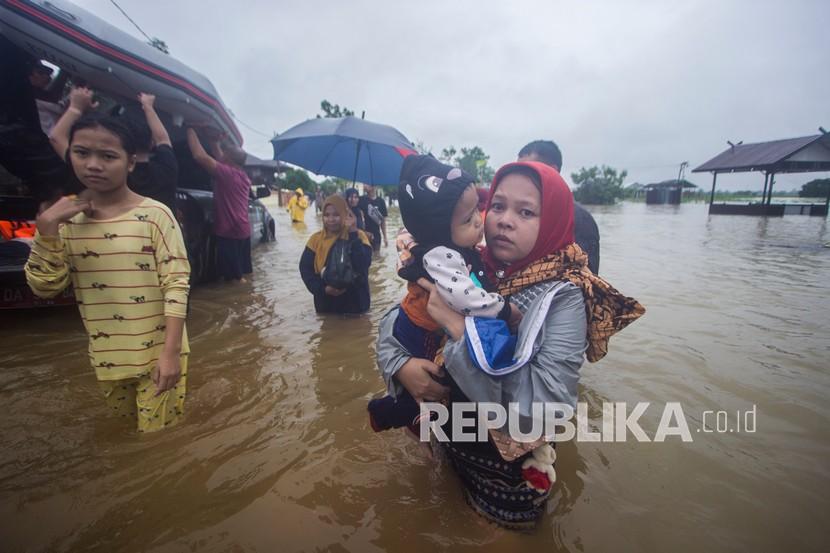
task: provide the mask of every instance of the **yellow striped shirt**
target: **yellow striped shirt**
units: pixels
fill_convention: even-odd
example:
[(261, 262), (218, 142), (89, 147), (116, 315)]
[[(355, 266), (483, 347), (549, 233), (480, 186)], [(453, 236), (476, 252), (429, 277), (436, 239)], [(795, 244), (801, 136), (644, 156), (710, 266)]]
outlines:
[[(58, 295), (71, 281), (85, 327), (89, 336), (89, 357), (99, 380), (115, 380), (145, 375), (155, 367), (165, 341), (165, 316), (186, 318), (190, 269), (180, 227), (168, 208), (159, 202), (146, 197), (138, 206), (115, 218), (105, 220), (91, 219), (81, 212), (61, 227), (57, 237), (35, 235), (32, 248), (25, 270), (27, 281), (34, 294), (46, 298)], [(182, 337), (181, 353), (189, 353), (186, 331)]]

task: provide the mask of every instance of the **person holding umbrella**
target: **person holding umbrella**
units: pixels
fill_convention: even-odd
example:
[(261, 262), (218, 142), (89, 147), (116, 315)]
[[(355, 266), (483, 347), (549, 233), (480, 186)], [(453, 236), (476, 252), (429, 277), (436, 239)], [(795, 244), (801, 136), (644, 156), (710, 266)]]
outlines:
[(388, 244), (384, 220), (387, 215), (387, 204), (376, 195), (375, 187), (379, 185), (397, 185), (403, 160), (416, 152), (409, 140), (394, 127), (351, 116), (339, 118), (321, 118), (311, 119), (297, 125), (280, 134), (271, 141), (274, 148), (274, 159), (308, 169), (318, 175), (326, 175), (363, 183), (367, 194), (361, 199), (360, 206), (366, 220), (366, 231), (373, 234), (373, 245), (375, 250), (379, 249), (382, 235), (384, 244)]
[(309, 204), (308, 200), (304, 193), (303, 189), (298, 187), (295, 191), (295, 193), (288, 202), (287, 210), (291, 219), (292, 223), (304, 223), (305, 210), (308, 208)]
[(363, 213), (366, 226), (366, 230), (372, 237), (372, 247), (375, 252), (380, 251), (381, 235), (382, 236), (384, 248), (388, 246), (386, 226), (386, 217), (388, 217), (388, 212), (386, 204), (383, 198), (377, 196), (376, 187), (368, 184), (364, 184), (364, 188), (365, 194), (361, 197), (358, 205)]
[[(365, 218), (362, 211), (359, 207), (360, 198), (359, 193), (356, 188), (349, 188), (345, 190), (344, 195), (348, 206), (356, 218), (356, 224), (358, 229), (364, 231), (370, 240), (371, 242), (372, 236), (366, 231)], [(322, 200), (320, 203), (322, 210)]]

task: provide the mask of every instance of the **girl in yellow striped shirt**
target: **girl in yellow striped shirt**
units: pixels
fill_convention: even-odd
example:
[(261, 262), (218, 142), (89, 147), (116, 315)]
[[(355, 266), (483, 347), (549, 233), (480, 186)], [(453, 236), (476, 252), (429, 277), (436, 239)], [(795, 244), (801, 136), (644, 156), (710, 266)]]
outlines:
[(109, 406), (121, 416), (136, 419), (139, 432), (155, 431), (176, 422), (183, 411), (189, 348), (185, 329), (190, 269), (180, 228), (169, 209), (161, 203), (134, 193), (127, 186), (127, 176), (135, 164), (135, 144), (128, 129), (118, 118), (92, 116), (81, 118), (70, 130), (68, 157), (74, 171), (86, 189), (79, 197), (65, 196), (37, 217), (37, 231), (25, 270), (28, 283), (35, 295), (52, 298), (72, 283), (89, 341), (89, 357)]

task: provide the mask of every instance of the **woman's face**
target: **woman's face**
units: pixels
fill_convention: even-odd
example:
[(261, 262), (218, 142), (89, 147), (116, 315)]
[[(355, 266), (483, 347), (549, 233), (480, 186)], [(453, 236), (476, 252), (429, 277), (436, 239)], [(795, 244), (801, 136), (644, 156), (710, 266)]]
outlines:
[(356, 194), (350, 194), (347, 199), (347, 202), (350, 207), (355, 207), (358, 205), (359, 201), (359, 196)]
[(339, 212), (333, 205), (330, 204), (325, 206), (323, 214), (324, 229), (331, 233), (339, 233), (342, 229), (343, 222)]
[(488, 248), (496, 259), (507, 264), (521, 260), (531, 252), (536, 242), (540, 227), (541, 195), (533, 181), (524, 175), (514, 173), (506, 176), (499, 182), (485, 218), (485, 234)]

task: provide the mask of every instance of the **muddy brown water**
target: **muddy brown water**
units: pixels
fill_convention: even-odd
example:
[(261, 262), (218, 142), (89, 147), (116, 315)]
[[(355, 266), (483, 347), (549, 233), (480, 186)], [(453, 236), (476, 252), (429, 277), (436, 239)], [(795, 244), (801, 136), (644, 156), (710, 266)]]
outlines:
[[(189, 328), (192, 349), (186, 419), (179, 427), (140, 437), (106, 410), (85, 355), (85, 337), (75, 308), (3, 315), (0, 385), (3, 415), (0, 424), (0, 551), (155, 551), (464, 551), (486, 547), (486, 551), (825, 551), (830, 512), (830, 334), (830, 237), (826, 221), (815, 218), (707, 217), (706, 206), (654, 207), (626, 204), (593, 210), (602, 233), (601, 275), (648, 307), (646, 316), (612, 340), (610, 355), (600, 362), (583, 366), (580, 396), (589, 406), (591, 427), (600, 428), (602, 402), (651, 402), (640, 424), (652, 438), (666, 402), (681, 402), (694, 442), (670, 438), (664, 443), (570, 443), (559, 446), (558, 481), (539, 530), (521, 535), (488, 525), (470, 511), (446, 462), (426, 460), (415, 443), (398, 433), (373, 434), (367, 423), (365, 401), (384, 390), (374, 362), (373, 345), (377, 321), (401, 296), (402, 284), (394, 275), (394, 250), (388, 249), (372, 264), (372, 313), (360, 318), (318, 317), (296, 271), (300, 251), (320, 221), (310, 209), (305, 227), (290, 226), (277, 208), (277, 241), (255, 249), (255, 277), (249, 285), (211, 285), (194, 290)], [(728, 412), (730, 433), (699, 433), (707, 410)], [(755, 432), (736, 432), (738, 414), (754, 407), (757, 414)]]

